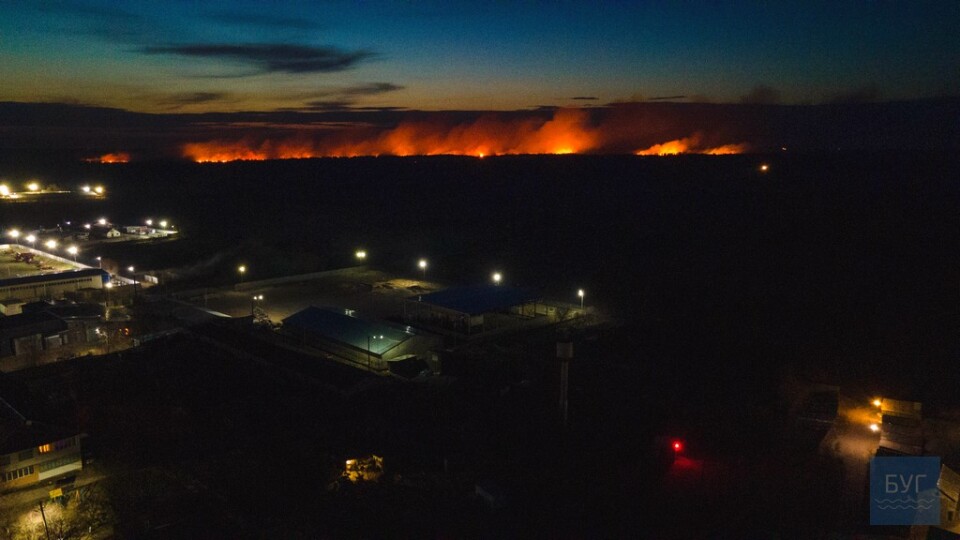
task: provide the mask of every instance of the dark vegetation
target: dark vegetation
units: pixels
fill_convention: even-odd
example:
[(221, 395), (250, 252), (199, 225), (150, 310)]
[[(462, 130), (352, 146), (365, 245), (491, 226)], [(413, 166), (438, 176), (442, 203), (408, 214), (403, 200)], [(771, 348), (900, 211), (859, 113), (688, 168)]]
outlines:
[[(295, 381), (182, 336), (96, 367), (75, 363), (74, 383), (90, 404), (81, 410), (106, 463), (163, 468), (201, 482), (204, 496), (224, 498), (196, 522), (284, 537), (342, 534), (420, 536), (436, 533), (601, 536), (605, 530), (625, 535), (678, 526), (701, 533), (719, 527), (767, 532), (786, 525), (829, 528), (844, 521), (832, 505), (834, 463), (817, 461), (808, 448), (795, 447), (784, 433), (780, 383), (791, 378), (865, 388), (938, 406), (955, 405), (957, 297), (960, 292), (960, 166), (951, 156), (912, 153), (645, 158), (626, 157), (382, 158), (200, 165), (177, 163), (48, 167), (57, 181), (103, 179), (113, 196), (100, 206), (47, 208), (46, 220), (93, 218), (102, 212), (121, 223), (163, 214), (185, 231), (181, 241), (122, 254), (144, 267), (183, 268), (217, 256), (221, 262), (197, 270), (181, 286), (232, 281), (235, 261), (242, 257), (259, 278), (352, 264), (353, 249), (363, 245), (376, 265), (414, 275), (416, 258), (430, 256), (432, 277), (463, 283), (481, 282), (497, 267), (510, 283), (543, 287), (548, 296), (571, 298), (578, 286), (588, 289), (587, 302), (617, 315), (622, 324), (595, 337), (578, 335), (571, 381), (571, 429), (563, 436), (556, 423), (553, 335), (531, 336), (516, 361), (491, 360), (495, 367), (449, 384), (427, 386), (380, 382), (369, 386), (331, 374), (342, 394), (306, 381)], [(661, 492), (646, 452), (654, 432), (684, 432), (693, 449), (731, 462), (732, 491), (673, 498)], [(345, 456), (371, 451), (386, 454), (390, 481), (327, 492)], [(495, 478), (512, 493), (513, 506), (489, 515), (467, 497), (475, 480)], [(12, 205), (3, 209), (2, 226), (33, 224), (39, 213)]]

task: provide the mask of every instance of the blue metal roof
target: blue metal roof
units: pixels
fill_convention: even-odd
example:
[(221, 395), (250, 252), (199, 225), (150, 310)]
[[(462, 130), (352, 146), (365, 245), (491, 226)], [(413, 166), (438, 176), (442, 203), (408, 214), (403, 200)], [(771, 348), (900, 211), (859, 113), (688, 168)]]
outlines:
[(108, 282), (110, 276), (107, 271), (96, 268), (89, 268), (63, 272), (20, 277), (4, 279), (0, 279), (0, 287), (12, 286), (63, 280), (100, 275), (104, 283)]
[(320, 336), (347, 344), (363, 351), (369, 351), (379, 356), (414, 335), (412, 331), (403, 330), (384, 323), (369, 321), (345, 314), (343, 310), (326, 309), (312, 306), (283, 319), (284, 328), (307, 331)]
[(456, 287), (412, 298), (431, 305), (470, 315), (477, 315), (485, 313), (504, 310), (516, 306), (535, 301), (541, 298), (539, 294), (532, 290), (501, 285), (473, 285), (475, 286)]

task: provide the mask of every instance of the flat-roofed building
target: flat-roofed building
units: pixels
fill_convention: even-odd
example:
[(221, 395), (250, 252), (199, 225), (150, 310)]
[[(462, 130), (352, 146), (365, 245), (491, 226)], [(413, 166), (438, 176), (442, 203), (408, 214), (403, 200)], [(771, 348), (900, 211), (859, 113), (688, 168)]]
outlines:
[(81, 443), (79, 434), (66, 429), (39, 422), (28, 420), (9, 404), (0, 397), (0, 492), (30, 486), (60, 476), (82, 470)]
[(86, 289), (103, 289), (105, 284), (110, 282), (110, 274), (102, 269), (94, 268), (90, 268), (64, 272), (11, 278), (0, 280), (0, 304), (9, 310), (16, 306), (17, 311), (13, 313), (3, 312), (7, 315), (16, 314), (24, 303), (40, 300), (64, 298), (65, 293)]
[(475, 286), (455, 287), (428, 294), (415, 296), (406, 299), (404, 305), (404, 321), (410, 324), (449, 335), (468, 336), (476, 335), (501, 328), (514, 326), (509, 319), (524, 318), (532, 318), (538, 315), (548, 315), (548, 307), (541, 303), (542, 297), (537, 293), (529, 289), (498, 285), (473, 285)]
[(424, 355), (439, 344), (440, 340), (435, 336), (418, 331), (408, 326), (403, 326), (381, 321), (373, 321), (357, 317), (351, 310), (346, 310), (311, 306), (292, 315), (283, 320), (283, 332), (297, 342), (361, 364), (375, 371), (385, 371), (390, 360), (409, 355)]

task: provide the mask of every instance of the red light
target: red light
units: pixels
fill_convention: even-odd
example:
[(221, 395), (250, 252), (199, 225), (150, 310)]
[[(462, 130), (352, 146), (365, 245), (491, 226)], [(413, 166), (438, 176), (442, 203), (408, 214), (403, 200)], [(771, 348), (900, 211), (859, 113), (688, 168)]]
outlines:
[(683, 445), (681, 441), (674, 441), (672, 445), (673, 448), (675, 452), (678, 452), (682, 451)]

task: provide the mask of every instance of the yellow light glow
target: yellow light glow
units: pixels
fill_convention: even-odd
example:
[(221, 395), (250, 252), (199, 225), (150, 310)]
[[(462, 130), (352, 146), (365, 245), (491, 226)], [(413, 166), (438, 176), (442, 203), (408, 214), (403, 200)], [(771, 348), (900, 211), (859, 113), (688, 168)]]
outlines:
[(38, 450), (41, 454), (50, 452), (52, 448), (50, 444), (44, 444), (39, 446), (38, 445)]
[(104, 189), (103, 186), (98, 186), (94, 188), (94, 191), (98, 194), (102, 195), (104, 193)]
[(427, 267), (427, 261), (424, 259), (420, 259), (418, 263), (419, 268), (424, 269)]
[(362, 260), (366, 258), (367, 254), (365, 250), (360, 250), (356, 251), (355, 255), (357, 259)]
[(35, 182), (32, 182), (26, 185), (29, 191), (38, 191), (39, 189), (39, 184)]
[(879, 426), (875, 423), (871, 423), (869, 427), (872, 432), (876, 432), (880, 430)]
[(11, 229), (8, 233), (12, 238), (17, 239), (20, 235), (20, 234), (19, 230), (15, 229)]
[(45, 244), (46, 247), (50, 249), (55, 249), (57, 245), (57, 241), (50, 239), (52, 240), (48, 240)]
[(106, 218), (100, 218), (98, 221), (99, 224), (102, 225), (106, 225), (107, 221)]
[(91, 188), (89, 185), (85, 185), (81, 188), (84, 193), (89, 193), (91, 192)]
[(36, 241), (36, 237), (35, 236), (31, 234), (26, 237), (26, 240), (32, 244), (33, 243)]
[(240, 265), (238, 268), (238, 272), (242, 273), (241, 274), (245, 273), (246, 269), (246, 266), (244, 265)]
[(152, 219), (148, 219), (145, 221), (146, 225), (151, 226), (153, 225), (153, 221)]
[(877, 407), (881, 407), (882, 403), (881, 399), (877, 398), (877, 399), (872, 400), (872, 404)]
[(162, 228), (166, 228), (167, 226), (167, 221), (165, 220), (161, 220), (159, 223), (160, 227)]
[(492, 279), (495, 284), (499, 284), (502, 279), (502, 275), (498, 272), (494, 272), (492, 276)]
[(760, 171), (762, 172), (766, 172), (769, 170), (769, 166), (766, 164), (762, 164), (760, 167)]
[(583, 298), (585, 293), (583, 289), (579, 289), (577, 293), (578, 297)]
[(8, 186), (4, 184), (0, 184), (0, 196), (6, 197), (10, 195), (10, 190)]

